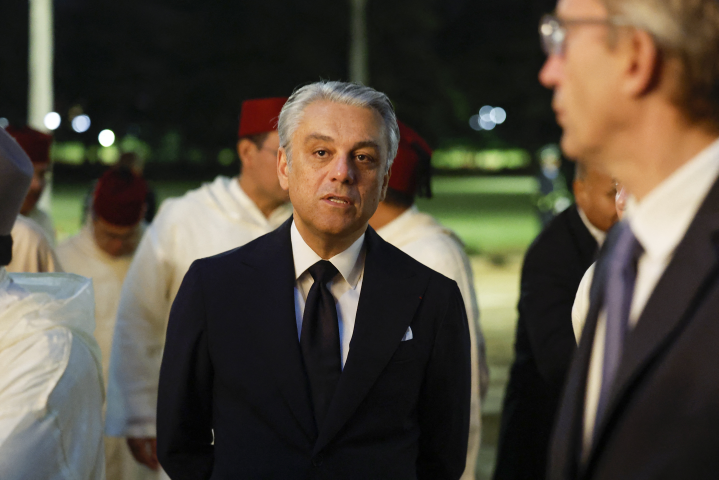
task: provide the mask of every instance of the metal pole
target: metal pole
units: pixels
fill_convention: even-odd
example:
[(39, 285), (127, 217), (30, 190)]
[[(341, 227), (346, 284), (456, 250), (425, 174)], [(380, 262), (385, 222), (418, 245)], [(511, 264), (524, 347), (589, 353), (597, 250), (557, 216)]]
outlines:
[[(41, 131), (48, 131), (44, 124), (44, 116), (53, 110), (53, 59), (54, 55), (53, 34), (53, 5), (52, 0), (29, 0), (29, 70), (28, 111), (27, 122), (29, 126)], [(52, 183), (48, 178), (48, 183), (39, 203), (39, 207), (46, 211), (50, 211)]]
[(367, 0), (350, 0), (351, 8), (349, 67), (350, 81), (361, 83), (368, 86), (369, 80), (368, 49), (366, 19), (366, 12)]

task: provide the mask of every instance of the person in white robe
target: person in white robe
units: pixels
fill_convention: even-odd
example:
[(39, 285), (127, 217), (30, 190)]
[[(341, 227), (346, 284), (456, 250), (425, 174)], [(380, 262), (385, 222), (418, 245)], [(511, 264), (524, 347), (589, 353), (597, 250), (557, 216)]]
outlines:
[[(108, 374), (112, 340), (120, 298), (121, 288), (144, 228), (145, 202), (148, 188), (144, 179), (125, 168), (113, 168), (105, 173), (96, 184), (92, 195), (89, 218), (78, 234), (67, 239), (58, 246), (57, 252), (66, 270), (92, 279), (95, 293), (95, 336), (101, 349), (103, 374), (106, 379), (110, 379)], [(135, 461), (123, 437), (105, 436), (105, 457), (107, 478), (115, 480), (146, 480), (157, 478), (158, 473)], [(117, 389), (108, 385), (107, 390), (111, 392)]]
[(12, 256), (12, 228), (32, 178), (32, 164), (20, 146), (0, 128), (0, 478), (4, 480), (101, 480), (105, 478), (102, 426), (102, 407), (104, 391), (99, 347), (93, 336), (94, 324), (94, 305), (92, 285), (89, 279), (75, 275), (59, 273), (31, 273), (9, 274), (5, 269)]
[(28, 126), (20, 127), (9, 125), (6, 130), (17, 142), (27, 154), (33, 165), (33, 176), (28, 192), (20, 210), (21, 214), (35, 222), (43, 231), (51, 247), (55, 247), (56, 239), (56, 232), (51, 216), (46, 212), (39, 208), (38, 204), (47, 184), (47, 175), (51, 168), (50, 151), (53, 139), (51, 135), (36, 130)]
[(59, 259), (46, 234), (36, 222), (22, 215), (18, 215), (11, 233), (13, 240), (12, 262), (5, 268), (9, 272), (25, 272), (30, 273), (63, 272)]
[(392, 166), (386, 200), (380, 203), (369, 223), (384, 240), (397, 247), (418, 261), (457, 282), (464, 301), (470, 331), (472, 368), (471, 373), (470, 425), (466, 465), (462, 480), (474, 479), (481, 437), (481, 399), (486, 393), (489, 383), (489, 370), (487, 365), (484, 340), (479, 322), (479, 313), (472, 270), (462, 242), (453, 231), (442, 225), (430, 215), (419, 211), (414, 202), (415, 195), (430, 196), (430, 162), (432, 151), (425, 141), (407, 125), (398, 121), (400, 132), (399, 150)]
[(141, 240), (123, 285), (111, 353), (106, 421), (106, 434), (127, 437), (136, 459), (151, 468), (159, 468), (155, 452), (157, 392), (160, 366), (170, 308), (186, 272), (193, 261), (238, 247), (275, 229), (289, 217), (292, 210), (287, 194), (279, 185), (276, 170), (279, 139), (276, 128), (277, 117), (287, 98), (274, 98), (245, 101), (242, 108), (237, 149), (242, 165), (241, 176), (233, 178), (221, 177), (179, 198), (166, 200), (160, 207), (157, 215)]

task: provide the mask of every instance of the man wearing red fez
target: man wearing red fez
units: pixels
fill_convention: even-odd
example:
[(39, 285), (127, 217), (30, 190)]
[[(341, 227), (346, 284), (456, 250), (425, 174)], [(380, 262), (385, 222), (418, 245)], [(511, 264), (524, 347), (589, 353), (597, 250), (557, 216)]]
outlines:
[(55, 243), (55, 230), (51, 217), (44, 211), (38, 208), (37, 204), (46, 186), (46, 179), (50, 166), (50, 150), (52, 143), (52, 136), (36, 130), (28, 126), (16, 127), (10, 125), (5, 130), (14, 138), (27, 154), (32, 161), (34, 172), (30, 188), (19, 213), (30, 218), (40, 225), (49, 239), (53, 247)]
[(480, 392), (486, 392), (489, 379), (485, 353), (484, 339), (479, 324), (479, 314), (471, 266), (460, 239), (454, 233), (431, 216), (418, 210), (414, 202), (416, 195), (431, 198), (431, 169), (430, 162), (432, 151), (427, 143), (414, 130), (398, 120), (400, 135), (399, 149), (391, 168), (391, 174), (385, 200), (381, 202), (369, 223), (383, 239), (425, 265), (456, 281), (462, 294), (468, 319), (472, 350), (472, 385), (469, 440), (466, 466), (462, 479), (467, 480), (474, 479), (480, 440)]
[[(127, 167), (108, 170), (99, 180), (94, 191), (91, 209), (91, 220), (86, 223), (78, 234), (62, 242), (58, 247), (57, 252), (66, 271), (91, 278), (95, 292), (95, 337), (100, 345), (104, 378), (108, 379), (110, 353), (122, 283), (126, 275), (144, 228), (143, 218), (146, 206), (147, 183)], [(105, 436), (105, 461), (107, 478), (123, 480), (157, 478), (157, 473), (141, 466), (135, 462), (123, 438)], [(108, 383), (107, 396), (113, 395), (113, 386)]]
[(109, 388), (117, 387), (117, 391), (108, 393), (106, 428), (107, 435), (126, 437), (136, 459), (151, 469), (159, 469), (155, 448), (156, 429), (155, 425), (159, 371), (170, 308), (184, 276), (194, 260), (238, 247), (277, 228), (290, 216), (292, 210), (286, 192), (280, 188), (276, 170), (279, 141), (276, 121), (287, 98), (269, 98), (244, 101), (240, 117), (237, 150), (241, 163), (241, 174), (234, 178), (221, 177), (179, 198), (165, 200), (141, 241), (124, 282), (118, 311), (108, 377)]

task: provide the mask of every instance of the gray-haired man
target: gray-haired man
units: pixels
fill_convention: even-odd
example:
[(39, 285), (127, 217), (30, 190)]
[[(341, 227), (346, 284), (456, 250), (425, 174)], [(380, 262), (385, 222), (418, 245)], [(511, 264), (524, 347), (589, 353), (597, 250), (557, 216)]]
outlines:
[(278, 174), (281, 186), (289, 191), (294, 217), (275, 231), (236, 250), (195, 262), (187, 273), (172, 308), (161, 372), (158, 408), (158, 457), (171, 478), (392, 479), (459, 478), (464, 470), (468, 434), (470, 387), (470, 343), (464, 306), (456, 283), (422, 265), (382, 240), (367, 224), (386, 192), (391, 162), (397, 152), (398, 126), (388, 97), (368, 87), (338, 82), (320, 82), (298, 89), (282, 109), (279, 120)]
[(716, 478), (719, 464), (716, 448), (719, 443), (719, 354), (719, 181), (719, 0), (559, 0), (556, 16), (545, 17), (540, 29), (549, 57), (539, 76), (543, 84), (554, 89), (554, 108), (563, 131), (562, 146), (566, 154), (610, 174), (632, 192), (622, 221), (608, 236), (592, 282), (591, 302), (581, 340), (569, 374), (551, 450), (549, 479), (633, 479)]

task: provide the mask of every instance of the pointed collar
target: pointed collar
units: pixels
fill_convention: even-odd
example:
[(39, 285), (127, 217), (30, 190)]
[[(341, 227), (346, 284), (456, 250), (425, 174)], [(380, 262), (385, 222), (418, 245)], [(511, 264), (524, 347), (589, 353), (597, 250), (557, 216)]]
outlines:
[(640, 202), (632, 196), (627, 200), (626, 219), (629, 223), (633, 232), (643, 247), (647, 255), (653, 258), (662, 259), (672, 254), (683, 237), (707, 194), (719, 175), (719, 139), (712, 144), (676, 171), (653, 190)]
[[(349, 247), (345, 250), (329, 259), (329, 260), (337, 269), (348, 284), (354, 289), (357, 285), (363, 270), (364, 262), (364, 244), (366, 233), (359, 238)], [(291, 230), (291, 239), (295, 271), (295, 279), (298, 279), (310, 267), (322, 259), (307, 244), (302, 237), (293, 220)]]
[(599, 247), (602, 246), (606, 238), (606, 232), (604, 232), (592, 224), (582, 209), (577, 206), (577, 211), (584, 225), (592, 236), (596, 241)]

